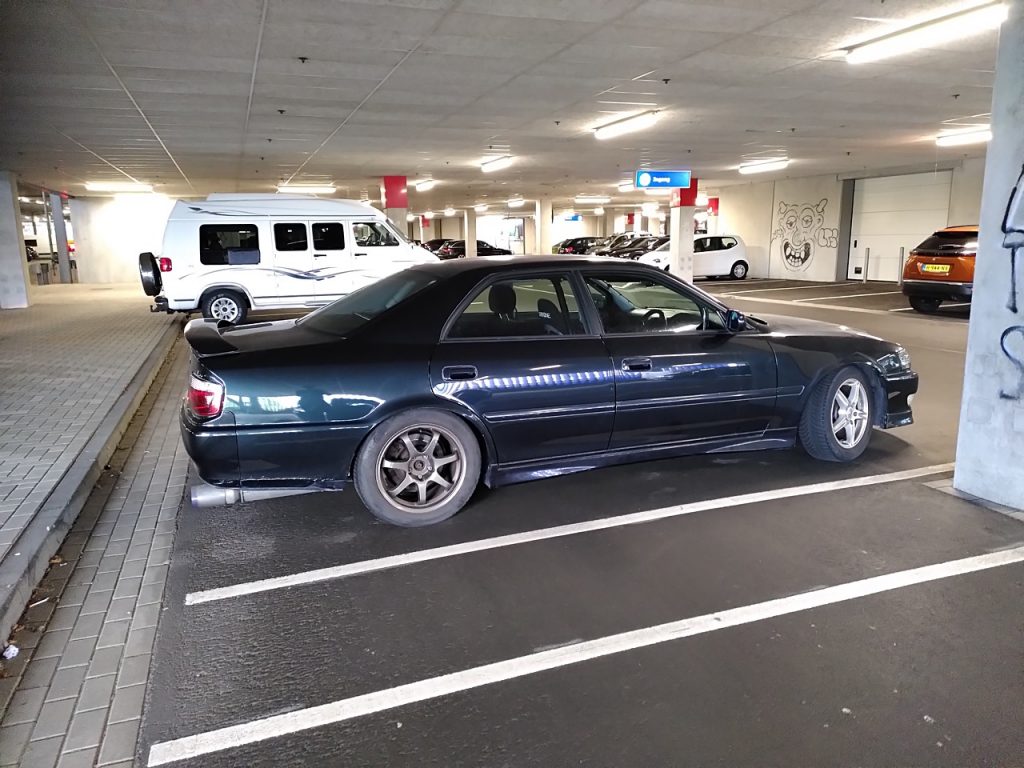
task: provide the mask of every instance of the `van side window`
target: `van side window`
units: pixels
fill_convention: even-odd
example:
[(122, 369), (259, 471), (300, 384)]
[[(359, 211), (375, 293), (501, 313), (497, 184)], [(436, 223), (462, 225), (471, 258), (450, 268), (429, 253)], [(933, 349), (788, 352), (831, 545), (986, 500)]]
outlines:
[(306, 227), (305, 223), (275, 223), (273, 227), (276, 251), (304, 251), (308, 249), (308, 240)]
[(353, 223), (353, 233), (357, 246), (364, 247), (396, 246), (400, 245), (397, 239), (383, 224), (366, 222)]
[(200, 255), (200, 262), (205, 265), (225, 265), (230, 263), (229, 252), (235, 250), (258, 251), (259, 247), (257, 226), (253, 224), (207, 224), (199, 226)]
[(313, 223), (312, 228), (313, 242), (315, 250), (340, 250), (345, 248), (344, 228), (342, 224), (337, 222), (329, 222), (325, 223)]

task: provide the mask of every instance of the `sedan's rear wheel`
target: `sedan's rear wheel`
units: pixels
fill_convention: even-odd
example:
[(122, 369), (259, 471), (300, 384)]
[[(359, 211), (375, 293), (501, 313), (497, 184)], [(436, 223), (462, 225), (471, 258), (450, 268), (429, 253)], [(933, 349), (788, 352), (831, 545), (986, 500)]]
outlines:
[(481, 461), (479, 445), (471, 429), (460, 419), (447, 413), (430, 409), (415, 409), (388, 419), (371, 433), (357, 455), (353, 474), (357, 492), (363, 502), (376, 517), (388, 523), (409, 527), (425, 526), (442, 521), (458, 512), (472, 496), (480, 475)]
[(853, 366), (841, 370), (832, 377), (821, 381), (809, 397), (802, 414), (799, 432), (801, 444), (810, 455), (821, 460), (840, 462), (848, 462), (858, 458), (866, 449), (870, 440), (874, 418), (871, 387), (864, 373)]

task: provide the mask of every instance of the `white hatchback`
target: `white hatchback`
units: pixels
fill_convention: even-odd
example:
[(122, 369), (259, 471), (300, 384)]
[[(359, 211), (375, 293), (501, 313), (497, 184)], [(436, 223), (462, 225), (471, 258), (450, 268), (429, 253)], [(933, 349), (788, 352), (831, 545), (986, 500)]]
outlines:
[[(749, 266), (745, 243), (738, 235), (699, 235), (694, 238), (694, 277), (729, 277), (735, 279), (743, 279), (747, 277)], [(670, 243), (666, 243), (660, 247), (639, 257), (638, 261), (669, 271), (670, 264)]]

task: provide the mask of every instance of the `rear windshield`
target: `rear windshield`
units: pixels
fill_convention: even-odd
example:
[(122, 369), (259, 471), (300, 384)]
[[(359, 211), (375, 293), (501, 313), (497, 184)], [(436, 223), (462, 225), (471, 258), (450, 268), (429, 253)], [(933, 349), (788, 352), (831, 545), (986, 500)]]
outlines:
[(437, 281), (436, 277), (423, 272), (407, 270), (381, 279), (313, 312), (296, 322), (322, 332), (338, 335), (348, 335), (379, 315), (409, 298)]
[(964, 232), (936, 232), (920, 244), (915, 250), (922, 253), (958, 255), (962, 253), (975, 253), (978, 245), (978, 233)]

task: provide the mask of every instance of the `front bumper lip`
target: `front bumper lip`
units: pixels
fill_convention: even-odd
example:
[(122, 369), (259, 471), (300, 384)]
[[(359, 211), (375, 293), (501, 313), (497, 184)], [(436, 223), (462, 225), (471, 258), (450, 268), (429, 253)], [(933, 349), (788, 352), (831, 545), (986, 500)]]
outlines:
[(917, 373), (912, 370), (883, 376), (883, 382), (887, 399), (887, 407), (885, 417), (881, 426), (886, 429), (913, 424), (914, 420), (910, 400), (917, 393), (919, 384), (919, 377)]

